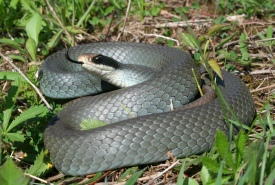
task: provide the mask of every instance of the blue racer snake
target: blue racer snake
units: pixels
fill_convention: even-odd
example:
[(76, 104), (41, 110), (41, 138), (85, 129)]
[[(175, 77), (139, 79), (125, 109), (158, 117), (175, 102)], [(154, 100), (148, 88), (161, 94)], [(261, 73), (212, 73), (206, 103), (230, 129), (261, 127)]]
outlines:
[[(124, 167), (160, 162), (169, 159), (167, 152), (171, 151), (174, 157), (182, 157), (202, 153), (211, 149), (215, 140), (216, 131), (221, 130), (228, 135), (229, 129), (225, 121), (219, 99), (217, 98), (207, 104), (184, 110), (178, 109), (183, 105), (190, 102), (196, 97), (198, 92), (191, 69), (193, 68), (197, 76), (201, 76), (199, 68), (188, 54), (177, 49), (157, 45), (121, 42), (108, 42), (104, 43), (94, 43), (70, 48), (70, 56), (75, 59), (82, 53), (100, 53), (123, 63), (138, 64), (154, 68), (158, 71), (154, 77), (137, 85), (100, 94), (113, 88), (110, 84), (99, 79), (84, 71), (81, 66), (67, 61), (63, 51), (55, 53), (45, 60), (40, 70), (40, 86), (43, 93), (52, 98), (65, 98), (85, 96), (93, 93), (98, 95), (84, 97), (72, 102), (55, 117), (51, 121), (44, 134), (44, 145), (50, 152), (52, 162), (57, 169), (66, 174), (73, 175), (82, 175)], [(223, 95), (241, 122), (246, 125), (251, 125), (255, 112), (253, 100), (248, 89), (242, 81), (229, 72), (222, 71), (223, 80), (217, 78), (217, 84)], [(83, 119), (98, 119), (111, 124), (82, 132), (79, 125)], [(131, 118), (129, 114), (122, 106), (123, 104), (136, 118)], [(172, 100), (175, 110), (170, 112), (170, 98)], [(230, 112), (226, 111), (227, 116), (232, 119)], [(239, 129), (234, 127), (236, 131)]]

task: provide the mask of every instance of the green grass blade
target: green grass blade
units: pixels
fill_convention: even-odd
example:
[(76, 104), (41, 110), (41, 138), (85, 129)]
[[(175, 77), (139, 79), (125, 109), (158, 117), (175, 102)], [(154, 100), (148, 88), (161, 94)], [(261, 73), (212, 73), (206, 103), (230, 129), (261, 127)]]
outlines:
[(0, 39), (0, 43), (7, 45), (15, 49), (19, 50), (21, 54), (26, 55), (26, 53), (24, 49), (22, 49), (22, 46), (14, 41), (10, 39), (8, 39), (2, 38), (4, 39)]
[(265, 185), (274, 185), (275, 181), (275, 167), (268, 176), (265, 181)]
[(55, 47), (59, 42), (63, 31), (64, 30), (60, 29), (54, 34), (54, 36), (50, 38), (48, 43), (47, 44), (47, 45), (49, 49)]
[(184, 182), (184, 175), (183, 177), (184, 171), (186, 160), (184, 160), (184, 162), (181, 166), (180, 172), (179, 172), (177, 180), (177, 185), (182, 185)]
[(138, 167), (130, 167), (132, 168), (128, 168), (119, 178), (118, 181), (120, 182), (124, 182), (126, 178), (127, 178), (131, 175), (138, 171)]
[(103, 126), (107, 125), (107, 123), (103, 122), (103, 121), (91, 118), (87, 120), (82, 120), (81, 125), (80, 123), (81, 130), (88, 130)]
[(90, 12), (95, 3), (95, 0), (93, 0), (89, 7), (82, 17), (81, 17), (76, 26), (77, 27), (79, 27), (84, 21)]
[(216, 181), (216, 185), (218, 185), (222, 184), (222, 178), (224, 165), (224, 161), (221, 161), (220, 163), (220, 167), (218, 172)]
[(145, 167), (144, 169), (134, 173), (127, 181), (125, 184), (126, 185), (132, 185), (136, 184), (136, 182), (138, 179), (143, 173), (146, 169)]
[(242, 179), (241, 177), (238, 183), (238, 185), (244, 185), (246, 181), (249, 177), (249, 174), (252, 169), (253, 164), (250, 164), (246, 170), (243, 176), (242, 175)]

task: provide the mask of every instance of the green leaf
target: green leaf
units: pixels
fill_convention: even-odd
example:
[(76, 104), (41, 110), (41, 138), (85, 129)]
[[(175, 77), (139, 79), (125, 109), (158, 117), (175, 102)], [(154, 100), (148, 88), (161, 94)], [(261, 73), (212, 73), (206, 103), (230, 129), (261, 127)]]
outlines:
[(31, 2), (28, 0), (20, 0), (20, 2), (23, 8), (28, 11), (32, 13), (36, 13), (35, 12), (31, 7)]
[(204, 166), (203, 166), (201, 171), (200, 174), (201, 174), (200, 177), (201, 175), (202, 184), (205, 184), (211, 180), (211, 176), (209, 170)]
[(209, 29), (208, 34), (210, 36), (211, 36), (218, 32), (219, 31), (223, 28), (229, 25), (223, 24), (218, 24), (213, 26)]
[(55, 47), (58, 43), (60, 41), (61, 35), (63, 31), (61, 28), (58, 32), (57, 30), (57, 34), (56, 32), (53, 37), (52, 36), (47, 44), (48, 47), (51, 48)]
[(37, 55), (37, 50), (35, 42), (32, 38), (28, 38), (27, 42), (26, 43), (26, 48), (30, 55), (33, 61), (36, 61), (37, 57), (36, 59)]
[(100, 120), (96, 120), (92, 118), (88, 119), (90, 120), (82, 120), (82, 123), (80, 124), (81, 130), (88, 130), (103, 126), (108, 125)]
[(5, 132), (6, 134), (7, 130), (6, 132), (9, 123), (10, 117), (11, 119), (12, 112), (12, 108), (8, 108), (10, 109), (5, 109), (7, 110), (3, 111), (4, 118), (3, 116), (3, 132)]
[(256, 140), (256, 141), (252, 143), (247, 147), (245, 148), (244, 153), (243, 162), (248, 164), (252, 164), (252, 168), (249, 174), (248, 182), (252, 184), (255, 184), (257, 179), (259, 179), (260, 169), (261, 168), (258, 168), (259, 165), (262, 161), (262, 156), (264, 152), (264, 142), (261, 140)]
[(265, 39), (265, 37), (262, 33), (258, 33), (258, 35), (261, 39)]
[[(228, 52), (224, 50), (220, 50), (218, 51), (219, 55), (220, 55), (224, 57), (228, 60), (232, 61), (233, 62), (237, 62), (238, 60), (238, 56), (236, 52), (234, 51)], [(220, 56), (219, 57), (220, 59)]]
[(17, 117), (15, 118), (9, 126), (7, 130), (7, 132), (8, 132), (15, 127), (21, 123), (29, 119), (34, 118), (39, 115), (43, 113), (43, 112), (47, 110), (45, 106), (41, 105), (39, 106), (34, 106), (28, 109), (23, 112)]
[(194, 49), (200, 48), (199, 47), (195, 39), (192, 35), (185, 33), (183, 34), (181, 34), (182, 42), (185, 44), (183, 45), (189, 46)]
[(19, 131), (15, 133), (3, 133), (4, 138), (5, 137), (12, 142), (18, 141), (19, 142), (24, 142), (25, 138), (21, 131)]
[(100, 22), (100, 21), (97, 17), (93, 17), (92, 20), (89, 20), (89, 23), (94, 26), (98, 25)]
[(246, 43), (247, 41), (246, 35), (242, 33), (240, 37), (240, 39), (239, 43), (240, 47), (239, 46), (242, 55), (241, 59), (241, 63), (244, 65), (249, 65), (251, 61), (250, 57), (249, 56), (247, 45)]
[(156, 16), (159, 15), (159, 14), (161, 10), (159, 7), (153, 7), (153, 9), (152, 7), (150, 11), (152, 16)]
[(216, 72), (221, 79), (223, 79), (222, 75), (221, 70), (217, 62), (215, 62), (217, 61), (212, 59), (208, 61), (208, 63), (212, 69)]
[(216, 173), (219, 171), (219, 164), (214, 160), (210, 158), (206, 157), (202, 157), (202, 162), (205, 167), (209, 170)]
[(73, 34), (82, 33), (80, 31), (82, 30), (75, 28), (71, 26), (66, 26), (66, 30), (70, 33), (75, 33)]
[[(215, 173), (218, 173), (219, 172), (220, 164), (216, 161), (210, 158), (206, 157), (202, 157), (202, 162), (205, 167), (209, 170)], [(224, 168), (223, 171), (224, 174), (230, 174), (233, 172)]]
[(131, 175), (138, 171), (139, 168), (137, 167), (133, 167), (129, 168), (120, 176), (118, 181), (121, 182), (125, 181), (125, 179), (126, 179)]
[(7, 158), (7, 159), (4, 164), (0, 167), (0, 180), (1, 184), (6, 185), (13, 185), (18, 184), (23, 185), (27, 185), (30, 179), (28, 178), (30, 177), (25, 176), (20, 168), (16, 167), (16, 166), (12, 160), (11, 158)]
[(35, 160), (33, 165), (28, 169), (27, 168), (26, 173), (36, 176), (41, 176), (43, 174), (53, 166), (45, 162), (45, 156), (46, 156), (48, 152), (46, 151), (41, 151)]
[(18, 5), (19, 0), (11, 0), (10, 3), (9, 7), (14, 8), (12, 9), (16, 9), (17, 3)]
[(42, 28), (42, 20), (41, 16), (37, 13), (33, 13), (32, 17), (31, 17), (26, 26), (26, 30), (28, 37), (33, 39), (35, 43), (36, 48), (37, 47), (39, 42), (38, 37), (40, 32)]
[(17, 72), (7, 71), (4, 71), (0, 72), (0, 80), (11, 80), (13, 81), (17, 79), (18, 77), (22, 83), (24, 81), (26, 82), (25, 78), (23, 78), (21, 74)]
[(232, 158), (229, 146), (228, 138), (227, 137), (223, 132), (219, 131), (217, 131), (216, 138), (216, 144), (215, 142), (217, 149), (217, 150), (220, 155), (226, 162), (226, 164), (232, 168), (236, 167), (235, 166), (235, 165)]
[(7, 45), (11, 47), (20, 51), (20, 54), (21, 52), (24, 56), (26, 53), (22, 48), (21, 45), (20, 45), (14, 41), (10, 39), (0, 39), (0, 43)]
[(248, 136), (243, 132), (245, 131), (241, 130), (238, 135), (238, 136), (236, 140), (236, 145), (237, 151), (236, 156), (237, 154), (237, 160), (236, 160), (238, 164), (240, 164), (244, 151), (245, 146)]
[(219, 44), (214, 48), (218, 48), (221, 47), (226, 43), (235, 37), (238, 33), (237, 32), (233, 34), (226, 38), (221, 40), (221, 42), (219, 42)]
[(20, 90), (20, 80), (17, 78), (16, 80), (12, 82), (11, 86), (8, 91), (8, 95), (5, 98), (5, 104), (4, 109), (5, 109), (4, 113), (4, 117), (3, 128), (4, 132), (6, 132), (10, 119), (15, 102), (18, 96), (18, 94)]
[(218, 130), (216, 134), (216, 139), (215, 144), (217, 148), (218, 153), (220, 154), (222, 158), (225, 158), (227, 156), (229, 148), (229, 144), (227, 136), (222, 132)]
[(19, 60), (17, 61), (25, 62), (25, 60), (22, 56), (18, 55), (12, 54), (8, 56), (10, 58), (14, 60)]
[(146, 169), (145, 167), (144, 169), (134, 173), (127, 181), (125, 184), (126, 185), (132, 185), (136, 184), (137, 179), (141, 176)]
[(101, 172), (97, 172), (99, 173), (96, 173), (93, 177), (86, 181), (85, 180), (85, 184), (92, 184), (96, 181), (101, 179), (103, 175), (103, 173)]
[[(199, 185), (199, 183), (194, 179), (189, 178), (187, 177), (186, 179), (185, 177), (182, 185)], [(176, 185), (180, 185), (182, 184), (178, 184)]]
[(270, 24), (270, 26), (268, 26), (266, 33), (267, 37), (266, 35), (266, 38), (271, 39), (272, 37), (273, 32), (273, 28)]

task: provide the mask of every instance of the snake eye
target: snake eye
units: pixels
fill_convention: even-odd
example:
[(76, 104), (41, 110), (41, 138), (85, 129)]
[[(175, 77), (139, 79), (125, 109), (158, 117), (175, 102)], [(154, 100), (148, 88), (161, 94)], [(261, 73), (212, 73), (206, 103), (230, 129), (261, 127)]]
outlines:
[(94, 57), (92, 58), (94, 59), (92, 59), (94, 63), (98, 64), (102, 63), (102, 61), (103, 55), (99, 55), (101, 54), (98, 55)]
[(118, 62), (112, 58), (110, 58), (110, 57), (99, 54), (100, 55), (97, 55), (93, 57), (92, 56), (92, 61), (94, 64), (98, 64), (110, 67), (117, 69), (119, 66), (119, 62)]

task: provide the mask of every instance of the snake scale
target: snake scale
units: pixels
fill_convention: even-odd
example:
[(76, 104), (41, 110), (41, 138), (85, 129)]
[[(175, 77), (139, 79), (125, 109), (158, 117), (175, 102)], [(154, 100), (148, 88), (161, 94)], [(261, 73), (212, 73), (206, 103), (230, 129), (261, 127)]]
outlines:
[[(80, 65), (74, 64), (67, 61), (64, 55), (64, 50), (54, 53), (45, 60), (40, 70), (40, 86), (43, 93), (52, 98), (64, 98), (77, 97), (94, 93), (99, 95), (79, 98), (68, 105), (51, 120), (44, 134), (44, 146), (49, 149), (52, 162), (57, 169), (66, 174), (73, 175), (83, 175), (122, 167), (147, 164), (159, 162), (169, 159), (167, 154), (170, 150), (175, 157), (183, 157), (202, 153), (211, 149), (215, 140), (216, 131), (221, 130), (228, 135), (229, 129), (225, 121), (219, 99), (217, 98), (207, 104), (184, 110), (179, 109), (182, 105), (188, 103), (197, 96), (197, 89), (191, 68), (193, 68), (197, 76), (201, 76), (199, 68), (188, 54), (180, 50), (158, 45), (122, 42), (108, 42), (104, 43), (95, 43), (77, 46), (70, 49), (70, 57), (76, 59), (81, 53), (98, 53), (112, 58), (123, 63), (143, 65), (154, 68), (158, 71), (153, 78), (134, 86), (99, 94), (97, 94), (113, 88), (110, 84), (94, 77), (82, 69)], [(223, 80), (217, 78), (217, 84), (223, 95), (239, 119), (243, 124), (250, 125), (253, 119), (255, 111), (252, 96), (243, 82), (232, 74), (222, 70)], [(79, 124), (84, 120), (91, 118), (98, 119), (110, 124), (90, 130), (81, 131)], [(171, 99), (175, 110), (170, 111), (170, 103)], [(229, 111), (225, 111), (228, 117), (233, 119)], [(128, 110), (133, 114), (134, 118), (130, 117)]]

